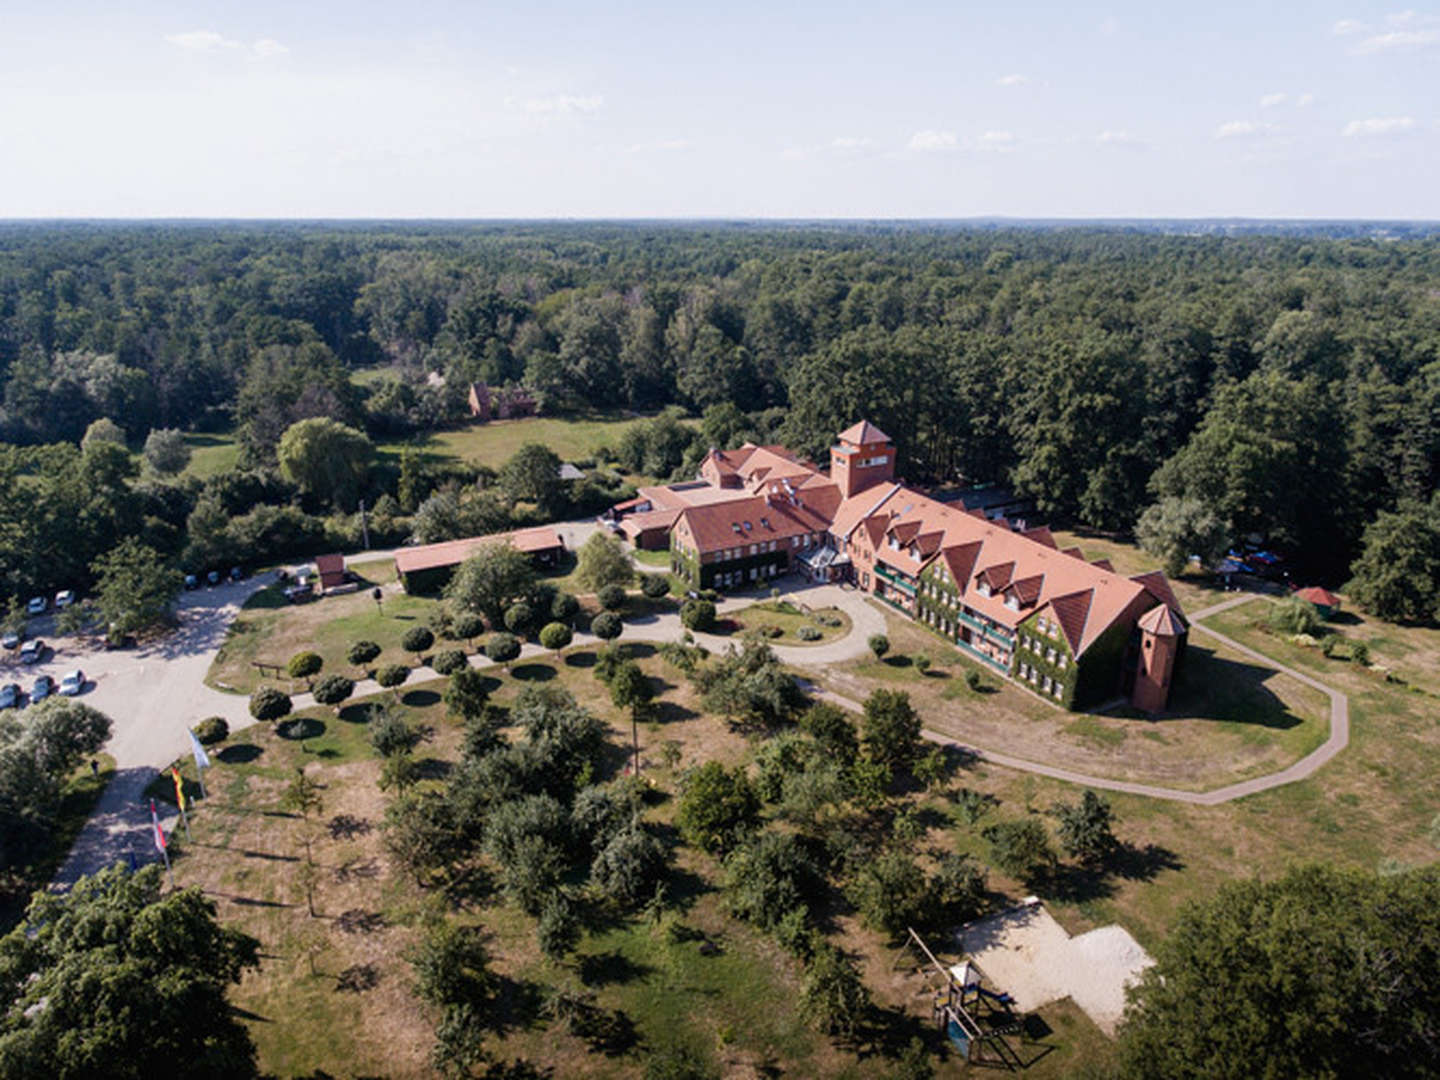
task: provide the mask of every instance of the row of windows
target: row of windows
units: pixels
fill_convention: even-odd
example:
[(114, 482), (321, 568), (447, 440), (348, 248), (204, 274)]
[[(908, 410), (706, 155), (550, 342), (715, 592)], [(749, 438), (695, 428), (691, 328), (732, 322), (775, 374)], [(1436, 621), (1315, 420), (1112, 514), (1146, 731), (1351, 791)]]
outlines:
[(747, 570), (739, 570), (715, 575), (714, 584), (722, 588), (741, 584), (746, 581), (754, 581), (777, 576), (780, 571), (776, 565), (771, 564), (763, 566), (751, 567)]
[[(748, 553), (752, 555), (784, 549), (787, 545), (784, 539), (759, 542), (748, 545)], [(819, 533), (791, 536), (788, 546), (793, 549), (807, 549), (819, 543)], [(718, 561), (728, 561), (744, 557), (747, 553), (745, 545), (736, 548), (723, 550), (718, 553)]]
[(1042, 692), (1050, 695), (1059, 701), (1063, 695), (1063, 683), (1040, 672), (1030, 664), (1022, 662), (1018, 667), (1019, 676), (1029, 682)]
[(1021, 646), (1027, 648), (1039, 656), (1043, 656), (1048, 663), (1057, 666), (1060, 670), (1064, 670), (1068, 663), (1068, 657), (1063, 651), (1040, 639), (1026, 636), (1022, 634), (1019, 639)]

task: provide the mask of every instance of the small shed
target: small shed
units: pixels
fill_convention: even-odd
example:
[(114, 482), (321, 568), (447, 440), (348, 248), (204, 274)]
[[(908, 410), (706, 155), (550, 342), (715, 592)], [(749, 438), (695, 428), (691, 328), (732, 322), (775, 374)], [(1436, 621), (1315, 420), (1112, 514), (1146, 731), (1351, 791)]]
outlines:
[(1331, 619), (1340, 610), (1341, 598), (1337, 595), (1319, 586), (1310, 586), (1296, 590), (1295, 595), (1310, 603), (1324, 619)]
[(343, 555), (336, 554), (319, 555), (315, 560), (315, 564), (322, 590), (329, 591), (344, 584), (346, 580), (345, 564)]

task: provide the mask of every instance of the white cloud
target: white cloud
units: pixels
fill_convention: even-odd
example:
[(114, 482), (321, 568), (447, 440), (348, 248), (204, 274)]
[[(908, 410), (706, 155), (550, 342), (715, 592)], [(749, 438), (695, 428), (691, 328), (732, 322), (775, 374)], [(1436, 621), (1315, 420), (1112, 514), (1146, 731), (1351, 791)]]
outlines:
[(538, 115), (583, 113), (590, 114), (598, 111), (604, 105), (604, 98), (599, 95), (580, 96), (561, 94), (542, 98), (531, 98), (517, 103), (513, 98), (506, 98), (507, 106), (520, 108), (527, 113)]
[(1145, 146), (1144, 141), (1125, 130), (1118, 130), (1108, 129), (1101, 132), (1094, 138), (1099, 145), (1139, 149)]
[(1299, 95), (1296, 100), (1297, 107), (1305, 108), (1311, 106), (1315, 101), (1315, 94), (1307, 92)]
[(1104, 19), (1099, 25), (1098, 30), (1101, 35), (1108, 37), (1113, 36), (1118, 32), (1119, 26), (1118, 20), (1112, 16)]
[(1422, 49), (1440, 43), (1440, 28), (1396, 31), (1372, 36), (1360, 42), (1355, 48), (1357, 53), (1370, 54), (1387, 51)]
[[(674, 138), (650, 142), (634, 144), (628, 148), (627, 153), (641, 153), (649, 151), (678, 151), (692, 148), (693, 144), (691, 140), (683, 138)], [(805, 156), (808, 152), (808, 148), (796, 148), (792, 151), (783, 152), (782, 156), (796, 158)]]
[(1440, 16), (1419, 13), (1413, 10), (1407, 10), (1386, 16), (1381, 26), (1370, 25), (1354, 19), (1341, 19), (1332, 26), (1332, 33), (1343, 36), (1367, 35), (1351, 48), (1355, 54), (1372, 54), (1391, 51), (1417, 50), (1440, 44)]
[(1363, 32), (1367, 29), (1365, 24), (1356, 19), (1339, 19), (1333, 24), (1331, 32), (1336, 36), (1348, 36)]
[(996, 84), (1003, 87), (1019, 86), (1025, 84), (1029, 81), (1025, 75), (1017, 73), (1012, 73), (1001, 77), (996, 80)]
[(1223, 123), (1217, 128), (1214, 134), (1215, 139), (1251, 138), (1265, 135), (1273, 131), (1273, 125), (1239, 120)]
[(979, 147), (986, 150), (1007, 151), (1014, 149), (1017, 141), (1015, 136), (1010, 131), (987, 131), (980, 136)]
[(957, 135), (953, 132), (930, 130), (923, 130), (915, 133), (909, 141), (908, 148), (913, 151), (930, 151), (953, 150), (958, 146)]
[(1288, 99), (1288, 94), (1281, 92), (1263, 95), (1259, 100), (1259, 104), (1261, 108), (1272, 108), (1284, 104)]
[(188, 51), (206, 52), (221, 48), (241, 48), (240, 42), (227, 39), (219, 33), (211, 30), (196, 30), (180, 33), (165, 35), (164, 39), (171, 44)]
[(1357, 137), (1380, 136), (1399, 134), (1413, 130), (1417, 123), (1411, 116), (1373, 118), (1352, 121), (1343, 129), (1342, 135), (1346, 137)]
[(871, 145), (872, 141), (869, 137), (859, 137), (842, 136), (832, 139), (830, 146), (839, 150), (854, 150), (866, 148)]
[[(163, 36), (165, 41), (187, 51), (208, 53), (220, 50), (243, 50), (247, 47), (240, 41), (228, 38), (213, 30), (196, 30)], [(289, 52), (288, 48), (274, 38), (261, 38), (253, 42), (248, 51), (251, 56), (258, 59), (267, 59)]]

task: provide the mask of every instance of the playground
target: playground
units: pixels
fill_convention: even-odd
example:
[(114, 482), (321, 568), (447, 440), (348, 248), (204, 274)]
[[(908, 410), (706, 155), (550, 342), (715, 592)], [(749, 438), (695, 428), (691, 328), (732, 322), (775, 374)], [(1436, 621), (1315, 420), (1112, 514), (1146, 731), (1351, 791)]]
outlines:
[(1125, 1009), (1125, 989), (1154, 961), (1121, 925), (1104, 926), (1072, 938), (1037, 898), (1031, 897), (1017, 906), (964, 927), (958, 934), (957, 948), (994, 984), (1012, 998), (1014, 1008), (1026, 1014), (1068, 996), (1104, 1031), (1113, 1036)]

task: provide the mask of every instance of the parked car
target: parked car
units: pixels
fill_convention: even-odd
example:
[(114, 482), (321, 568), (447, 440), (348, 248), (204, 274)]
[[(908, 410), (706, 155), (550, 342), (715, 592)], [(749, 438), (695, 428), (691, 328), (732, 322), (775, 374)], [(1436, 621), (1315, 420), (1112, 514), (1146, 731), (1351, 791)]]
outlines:
[(36, 664), (42, 657), (45, 647), (43, 640), (37, 638), (28, 640), (20, 648), (20, 658), (23, 664)]
[(67, 696), (76, 696), (83, 692), (86, 680), (83, 671), (75, 669), (62, 677), (59, 688), (59, 692)]
[(229, 577), (232, 582), (238, 582), (243, 580), (245, 576), (243, 569), (237, 565), (231, 568), (229, 573)]
[(32, 704), (40, 702), (51, 695), (55, 690), (54, 680), (48, 675), (40, 675), (35, 680), (32, 686), (29, 697)]
[(287, 587), (281, 593), (289, 603), (298, 603), (313, 599), (315, 595), (314, 586), (308, 582)]
[(37, 615), (44, 614), (48, 608), (48, 603), (45, 597), (41, 596), (33, 597), (28, 603), (27, 608), (28, 615)]
[(193, 590), (199, 588), (199, 580), (196, 574), (186, 574), (184, 577), (184, 588), (187, 590)]
[(207, 578), (208, 584), (213, 587), (220, 583), (220, 574), (218, 570), (213, 570), (208, 573)]
[(0, 639), (0, 646), (8, 650), (16, 649), (20, 646), (22, 639), (22, 635), (15, 631), (6, 631)]
[(55, 607), (57, 611), (62, 610), (72, 605), (75, 601), (75, 594), (73, 590), (64, 590), (57, 593), (55, 599)]
[(10, 683), (0, 686), (0, 709), (18, 707), (21, 699), (21, 689), (19, 685), (14, 683)]

